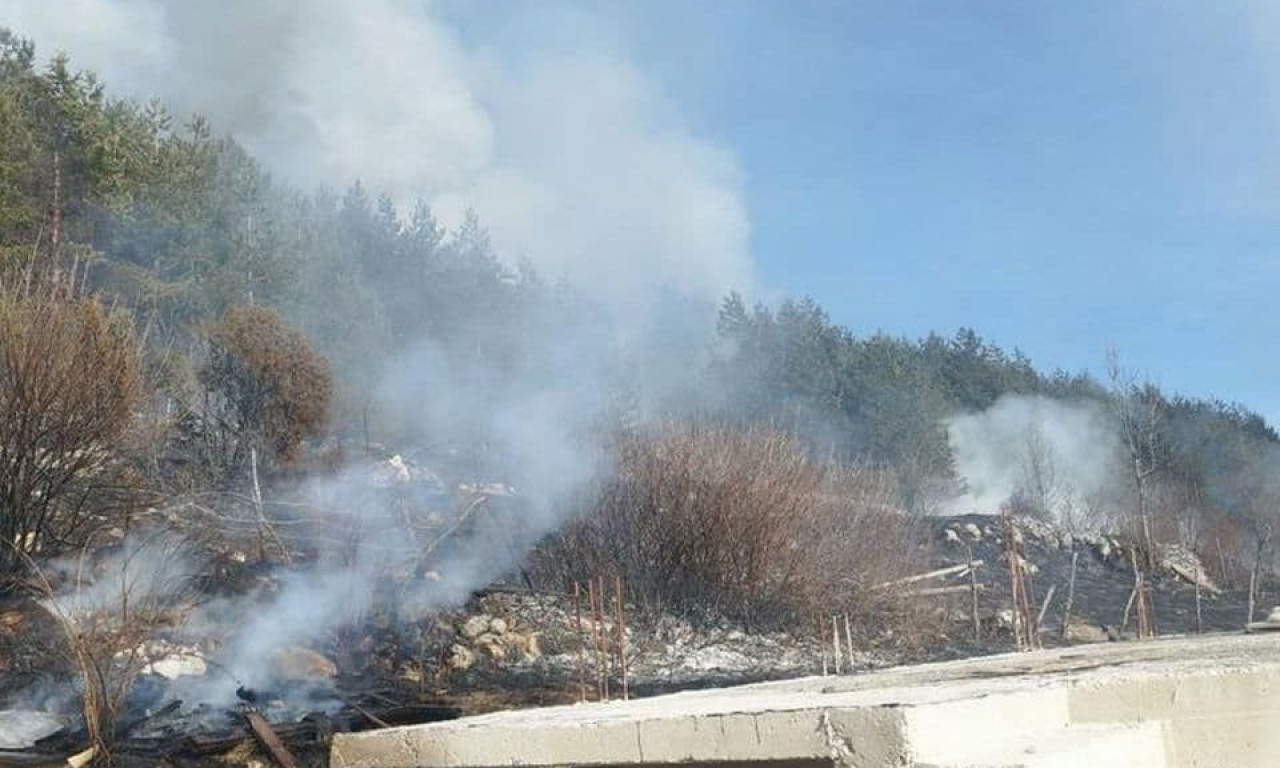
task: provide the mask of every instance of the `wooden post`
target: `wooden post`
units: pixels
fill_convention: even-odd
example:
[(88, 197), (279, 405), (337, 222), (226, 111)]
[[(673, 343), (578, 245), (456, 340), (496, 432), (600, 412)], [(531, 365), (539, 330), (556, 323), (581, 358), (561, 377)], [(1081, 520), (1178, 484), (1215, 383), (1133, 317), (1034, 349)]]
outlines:
[(626, 648), (625, 635), (625, 617), (623, 597), (623, 588), (621, 576), (617, 575), (615, 579), (615, 598), (616, 614), (615, 625), (617, 640), (617, 662), (619, 671), (622, 696), (624, 701), (629, 700), (629, 692), (625, 652)]
[(297, 761), (280, 740), (265, 719), (255, 711), (248, 711), (244, 715), (255, 737), (268, 752), (275, 763), (281, 768), (299, 768)]
[(1255, 600), (1257, 576), (1258, 569), (1256, 562), (1250, 573), (1250, 577), (1247, 602), (1247, 609), (1248, 613), (1247, 617), (1246, 624), (1253, 622), (1255, 617)]
[(609, 651), (609, 634), (606, 628), (606, 618), (608, 614), (606, 606), (606, 600), (607, 590), (605, 584), (605, 577), (602, 575), (597, 577), (597, 604), (600, 642), (600, 654), (602, 661), (602, 675), (603, 697), (607, 702), (610, 698), (611, 655)]
[(838, 675), (842, 673), (842, 660), (841, 645), (837, 620), (837, 616), (831, 615), (831, 622), (835, 673)]
[(1054, 596), (1056, 589), (1056, 584), (1050, 586), (1047, 594), (1037, 616), (1036, 624), (1037, 628), (1043, 625), (1043, 622), (1050, 604)]
[(966, 558), (969, 566), (971, 609), (971, 614), (973, 626), (973, 639), (975, 644), (981, 643), (981, 619), (979, 607), (979, 586), (977, 574), (977, 565), (973, 558), (971, 546), (965, 543)]
[(605, 699), (603, 662), (599, 620), (598, 601), (599, 596), (596, 586), (596, 578), (588, 580), (588, 591), (589, 613), (592, 621), (591, 634), (595, 667), (596, 694), (598, 702)]
[(1019, 566), (1015, 537), (1015, 531), (1011, 516), (1005, 514), (1005, 536), (1011, 594), (1011, 606), (1012, 622), (1016, 648), (1019, 652), (1024, 649), (1021, 613)]
[(826, 651), (825, 628), (821, 615), (819, 613), (815, 618), (820, 655), (821, 665), (821, 672), (824, 677), (829, 674), (827, 655)]
[(1071, 569), (1070, 573), (1068, 591), (1064, 608), (1060, 634), (1061, 639), (1065, 641), (1068, 634), (1070, 618), (1070, 614), (1073, 604), (1078, 558), (1079, 551), (1073, 549)]
[(579, 702), (585, 702), (587, 698), (586, 691), (586, 678), (584, 658), (585, 636), (582, 618), (581, 601), (581, 584), (575, 580), (573, 589), (578, 644), (577, 649), (577, 669), (579, 685)]
[(1200, 582), (1201, 574), (1198, 570), (1196, 576), (1196, 580), (1194, 585), (1195, 589), (1196, 630), (1196, 634), (1203, 633), (1201, 603), (1201, 586)]
[(849, 661), (850, 672), (853, 672), (853, 665), (854, 651), (853, 640), (851, 632), (849, 615), (847, 612), (844, 616), (844, 623), (847, 657)]
[(1216, 547), (1218, 555), (1221, 581), (1223, 588), (1230, 587), (1225, 557), (1222, 547), (1220, 538), (1215, 538)]

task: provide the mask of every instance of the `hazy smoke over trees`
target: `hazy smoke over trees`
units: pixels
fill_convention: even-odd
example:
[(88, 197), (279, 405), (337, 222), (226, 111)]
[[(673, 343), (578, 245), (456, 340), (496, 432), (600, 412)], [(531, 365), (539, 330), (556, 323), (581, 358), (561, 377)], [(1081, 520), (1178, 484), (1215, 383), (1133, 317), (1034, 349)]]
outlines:
[(736, 163), (728, 151), (690, 134), (663, 93), (621, 54), (537, 52), (510, 62), (498, 50), (467, 50), (434, 4), (410, 0), (277, 0), (192, 3), (185, 0), (12, 0), (5, 4), (5, 23), (40, 42), (45, 51), (67, 50), (121, 93), (145, 100), (158, 95), (178, 113), (205, 114), (278, 172), (303, 188), (363, 181), (367, 188), (389, 195), (406, 212), (421, 199), (451, 228), (459, 226), (468, 207), (478, 211), (503, 256), (528, 259), (548, 277), (584, 286), (618, 304), (641, 307), (661, 285), (707, 300), (751, 285), (752, 267), (747, 250), (748, 228)]

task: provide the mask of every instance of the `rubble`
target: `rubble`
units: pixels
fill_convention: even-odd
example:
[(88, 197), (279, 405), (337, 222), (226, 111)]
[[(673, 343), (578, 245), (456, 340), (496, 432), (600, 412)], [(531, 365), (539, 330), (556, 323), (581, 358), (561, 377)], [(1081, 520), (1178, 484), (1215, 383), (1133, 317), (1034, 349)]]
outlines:
[(137, 649), (137, 653), (149, 662), (142, 669), (142, 674), (155, 674), (170, 681), (182, 677), (201, 677), (208, 673), (208, 665), (203, 652), (195, 646), (173, 644), (163, 640), (147, 643)]

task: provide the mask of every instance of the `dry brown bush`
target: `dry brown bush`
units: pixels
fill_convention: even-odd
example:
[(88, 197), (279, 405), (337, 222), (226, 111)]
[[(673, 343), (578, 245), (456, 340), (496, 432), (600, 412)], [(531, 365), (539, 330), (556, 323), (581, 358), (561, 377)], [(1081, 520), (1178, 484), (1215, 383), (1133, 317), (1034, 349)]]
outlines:
[(647, 433), (619, 440), (615, 475), (587, 494), (580, 517), (539, 547), (530, 564), (537, 575), (561, 583), (613, 572), (623, 576), (633, 597), (650, 608), (709, 618), (726, 617), (760, 627), (790, 626), (808, 631), (819, 614), (851, 612), (862, 627), (889, 620), (899, 604), (888, 591), (873, 591), (869, 587), (911, 571), (910, 520), (897, 509), (893, 477), (875, 468), (840, 466), (813, 459), (796, 438), (771, 428), (713, 423), (671, 423)]
[(55, 553), (61, 546), (72, 545), (99, 498), (119, 491), (118, 479), (111, 471), (117, 441), (127, 432), (141, 393), (140, 357), (128, 315), (106, 307), (94, 298), (81, 296), (54, 280), (34, 286), (20, 282), (0, 286), (0, 540), (9, 546), (0, 546), (0, 574), (21, 570), (23, 552)]
[(253, 450), (261, 448), (268, 458), (291, 460), (303, 438), (318, 433), (327, 424), (333, 384), (328, 360), (315, 351), (304, 335), (269, 308), (251, 305), (233, 308), (209, 327), (210, 355), (199, 375), (207, 393), (201, 408), (208, 457), (227, 476), (240, 478)]

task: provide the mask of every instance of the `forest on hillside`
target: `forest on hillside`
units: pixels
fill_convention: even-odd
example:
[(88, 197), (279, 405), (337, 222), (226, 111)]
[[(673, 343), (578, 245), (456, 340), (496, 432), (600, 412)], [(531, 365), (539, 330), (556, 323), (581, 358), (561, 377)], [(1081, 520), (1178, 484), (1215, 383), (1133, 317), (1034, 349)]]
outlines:
[[(1241, 404), (1171, 394), (1114, 366), (1110, 379), (1039, 369), (1018, 351), (1005, 351), (968, 329), (914, 340), (887, 334), (859, 335), (833, 324), (821, 307), (804, 298), (768, 308), (732, 294), (715, 313), (674, 292), (663, 300), (642, 343), (623, 342), (608, 308), (568, 281), (547, 282), (529, 266), (494, 252), (477, 217), (448, 232), (424, 203), (406, 207), (355, 182), (343, 189), (298, 190), (273, 180), (259, 161), (202, 117), (172, 117), (159, 102), (143, 104), (111, 97), (92, 73), (78, 70), (65, 55), (40, 65), (32, 42), (0, 32), (0, 242), (7, 318), (3, 342), (10, 355), (51, 312), (94, 310), (122, 341), (138, 349), (137, 370), (109, 394), (128, 398), (128, 418), (114, 426), (108, 453), (134, 448), (119, 436), (146, 428), (149, 458), (122, 456), (151, 494), (246, 488), (249, 449), (262, 456), (264, 474), (283, 477), (299, 471), (300, 449), (360, 440), (414, 447), (465, 464), (472, 475), (518, 478), (523, 469), (474, 413), (519, 403), (524, 382), (555, 389), (568, 372), (584, 370), (593, 392), (572, 394), (602, 433), (671, 416), (766, 424), (797, 436), (817, 455), (891, 472), (901, 507), (932, 513), (961, 486), (946, 420), (956, 413), (983, 411), (1010, 395), (1095, 403), (1113, 415), (1132, 489), (1105, 509), (1109, 523), (1147, 522), (1157, 540), (1229, 546), (1243, 568), (1269, 553), (1277, 501), (1277, 432)], [(204, 447), (203, 472), (177, 471), (158, 457), (195, 434), (221, 434), (216, 463)], [(444, 369), (451, 402), (424, 425), (409, 425), (403, 411), (433, 397), (431, 376)], [(425, 350), (434, 362), (427, 380), (386, 385)], [(68, 477), (80, 505), (111, 504), (113, 494)], [(30, 490), (5, 470), (6, 516)], [(6, 405), (18, 405), (21, 370), (3, 369)], [(314, 381), (271, 382), (282, 367), (310, 371)], [(1031, 480), (1018, 504), (1049, 506)], [(640, 368), (675, 370), (654, 387)], [(64, 285), (42, 299), (31, 281)], [(288, 414), (268, 414), (272, 400)]]

